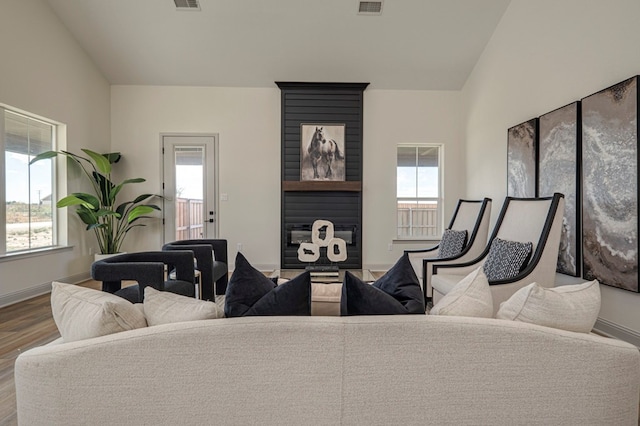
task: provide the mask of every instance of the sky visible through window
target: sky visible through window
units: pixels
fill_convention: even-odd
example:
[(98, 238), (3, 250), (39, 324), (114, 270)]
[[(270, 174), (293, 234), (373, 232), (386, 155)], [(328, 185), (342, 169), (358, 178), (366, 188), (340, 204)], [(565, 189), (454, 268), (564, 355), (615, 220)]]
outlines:
[[(6, 158), (7, 187), (6, 202), (29, 202), (30, 195), (32, 203), (36, 203), (50, 194), (51, 183), (51, 161), (41, 161), (31, 165), (32, 192), (29, 194), (28, 169), (28, 163), (29, 159), (26, 155), (8, 152)], [(397, 167), (397, 196), (412, 198), (418, 197), (433, 198), (438, 197), (438, 167), (419, 167), (417, 180), (415, 167)], [(202, 183), (202, 166), (182, 166), (176, 166), (176, 187), (181, 198), (202, 199), (203, 190)], [(416, 181), (419, 185), (416, 190)]]
[(202, 200), (204, 192), (203, 189), (203, 167), (200, 165), (176, 165), (176, 188), (177, 196), (182, 198)]
[(410, 198), (422, 197), (427, 198), (434, 198), (438, 197), (438, 167), (419, 167), (416, 178), (416, 167), (397, 167), (397, 197), (401, 198), (405, 197)]
[[(7, 152), (6, 159), (6, 174), (7, 178), (6, 197), (7, 202), (13, 202), (28, 203), (31, 195), (31, 203), (37, 203), (51, 193), (51, 161), (39, 161), (30, 166), (31, 170), (32, 191), (29, 195), (29, 182), (28, 171), (30, 158), (24, 154)], [(195, 199), (202, 199), (203, 190), (202, 177), (202, 166), (176, 166), (176, 185), (181, 197)]]
[[(31, 158), (24, 154), (10, 152), (6, 152), (6, 202), (37, 203), (47, 196), (51, 195), (51, 161), (40, 161), (30, 166), (28, 164)], [(31, 193), (29, 193), (29, 166), (31, 170)]]

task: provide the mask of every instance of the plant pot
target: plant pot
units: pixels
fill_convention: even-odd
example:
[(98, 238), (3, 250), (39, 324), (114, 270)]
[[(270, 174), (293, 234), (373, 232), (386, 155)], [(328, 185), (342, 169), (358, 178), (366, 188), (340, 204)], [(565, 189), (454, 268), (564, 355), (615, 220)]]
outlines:
[(119, 252), (121, 253), (106, 254), (98, 253), (94, 254), (94, 262), (122, 254), (127, 253), (125, 252)]

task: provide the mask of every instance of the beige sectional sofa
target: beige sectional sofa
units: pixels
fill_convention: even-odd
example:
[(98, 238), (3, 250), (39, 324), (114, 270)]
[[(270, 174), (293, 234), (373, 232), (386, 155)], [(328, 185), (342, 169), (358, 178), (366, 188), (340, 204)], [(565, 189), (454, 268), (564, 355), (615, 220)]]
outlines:
[(230, 425), (412, 425), (416, 424), (489, 425), (637, 425), (640, 387), (640, 354), (635, 346), (613, 339), (506, 320), (439, 316), (403, 315), (397, 316), (313, 317), (252, 317), (184, 322), (148, 327), (75, 342), (51, 344), (24, 352), (16, 360), (15, 377), (19, 425)]

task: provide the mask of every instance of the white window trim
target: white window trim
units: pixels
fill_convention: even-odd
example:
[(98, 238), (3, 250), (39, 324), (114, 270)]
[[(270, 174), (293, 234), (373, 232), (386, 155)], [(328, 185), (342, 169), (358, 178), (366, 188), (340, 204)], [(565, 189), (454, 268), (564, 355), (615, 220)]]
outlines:
[[(52, 174), (54, 182), (51, 195), (52, 205), (53, 245), (17, 251), (6, 253), (6, 208), (0, 208), (0, 254), (0, 262), (42, 255), (63, 250), (72, 249), (74, 246), (68, 246), (67, 229), (67, 218), (65, 214), (60, 214), (54, 204), (60, 194), (66, 195), (66, 180), (67, 174), (63, 156), (58, 156), (52, 163)], [(0, 185), (6, 185), (6, 170), (5, 111), (26, 116), (33, 120), (41, 121), (54, 127), (51, 150), (64, 149), (66, 146), (66, 126), (62, 123), (4, 104), (0, 104)], [(4, 196), (0, 201), (6, 204), (6, 191)]]
[[(440, 143), (401, 143), (396, 145), (396, 180), (397, 178), (397, 149), (403, 147), (419, 148), (422, 147), (438, 147), (438, 193), (439, 197), (398, 197), (397, 190), (397, 181), (396, 185), (395, 209), (396, 213), (395, 234), (394, 242), (431, 242), (440, 240), (444, 229), (444, 150), (444, 144)], [(398, 209), (397, 207), (398, 201), (405, 199), (415, 201), (422, 201), (437, 200), (437, 224), (438, 228), (435, 236), (431, 237), (419, 236), (402, 236), (398, 235), (397, 213)]]

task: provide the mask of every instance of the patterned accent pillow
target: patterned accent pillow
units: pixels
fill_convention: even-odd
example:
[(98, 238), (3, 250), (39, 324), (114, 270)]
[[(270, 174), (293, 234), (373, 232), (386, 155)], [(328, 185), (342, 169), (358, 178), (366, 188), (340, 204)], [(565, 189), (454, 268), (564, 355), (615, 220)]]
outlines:
[(489, 253), (483, 267), (485, 273), (489, 281), (493, 281), (509, 279), (515, 277), (523, 268), (528, 263), (532, 250), (532, 242), (525, 243), (514, 241), (503, 240), (499, 238), (495, 238), (491, 245)]
[(438, 259), (444, 259), (456, 256), (461, 253), (465, 246), (467, 241), (467, 230), (458, 231), (450, 229), (446, 229), (443, 234), (439, 244), (438, 255)]

